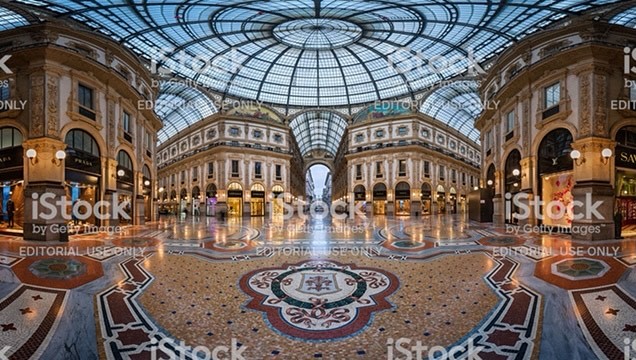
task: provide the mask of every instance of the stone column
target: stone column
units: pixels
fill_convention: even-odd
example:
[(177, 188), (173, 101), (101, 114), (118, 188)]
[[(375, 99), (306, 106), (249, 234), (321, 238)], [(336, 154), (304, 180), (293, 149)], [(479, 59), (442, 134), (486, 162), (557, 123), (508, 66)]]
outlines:
[(614, 200), (614, 190), (611, 181), (613, 168), (612, 163), (613, 159), (604, 159), (601, 154), (603, 149), (608, 148), (614, 152), (615, 142), (609, 139), (596, 137), (588, 137), (575, 141), (572, 145), (573, 149), (580, 151), (581, 157), (574, 162), (574, 176), (575, 184), (572, 190), (575, 206), (573, 210), (574, 216), (572, 223), (572, 240), (608, 240), (614, 238), (614, 223), (613, 218)]
[[(23, 143), (25, 153), (24, 157), (26, 185), (25, 192), (23, 235), (25, 240), (52, 241), (68, 240), (68, 233), (66, 227), (70, 219), (70, 203), (66, 207), (66, 191), (63, 184), (64, 178), (64, 161), (55, 159), (55, 153), (59, 150), (64, 150), (67, 145), (63, 142), (49, 138), (43, 137), (28, 140)], [(37, 153), (36, 157), (30, 160), (25, 156), (28, 149), (34, 149)], [(53, 205), (54, 209), (50, 210), (43, 207), (44, 203)]]

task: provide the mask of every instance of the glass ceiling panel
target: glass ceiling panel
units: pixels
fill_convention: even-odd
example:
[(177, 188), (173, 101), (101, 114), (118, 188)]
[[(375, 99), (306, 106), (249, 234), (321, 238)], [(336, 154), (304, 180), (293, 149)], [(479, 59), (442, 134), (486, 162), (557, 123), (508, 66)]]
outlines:
[(24, 17), (15, 12), (3, 7), (0, 7), (0, 30), (7, 30), (19, 27), (28, 25), (30, 23)]
[(626, 26), (632, 28), (636, 28), (636, 6), (624, 10), (620, 13), (614, 16), (610, 21), (610, 23)]
[(290, 126), (300, 149), (301, 154), (304, 156), (315, 150), (322, 150), (327, 152), (332, 155), (335, 155), (347, 125), (347, 121), (335, 113), (326, 111), (314, 111), (301, 114), (291, 121)]
[(459, 131), (478, 144), (479, 142), (479, 133), (474, 127), (474, 122), (481, 112), (483, 107), (477, 92), (477, 82), (471, 81), (469, 82), (457, 82), (437, 89), (430, 94), (422, 104), (419, 110), (423, 113), (448, 126), (449, 127)]
[(162, 143), (180, 131), (209, 116), (213, 115), (217, 110), (209, 97), (197, 89), (176, 83), (170, 83), (160, 89), (160, 95), (156, 102), (155, 111), (162, 120), (164, 127), (158, 132), (158, 142)]

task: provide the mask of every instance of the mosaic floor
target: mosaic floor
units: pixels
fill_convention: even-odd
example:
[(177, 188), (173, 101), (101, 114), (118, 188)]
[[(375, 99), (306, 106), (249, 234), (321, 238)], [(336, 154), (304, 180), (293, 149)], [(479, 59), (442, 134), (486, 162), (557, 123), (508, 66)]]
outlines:
[(85, 234), (72, 236), (70, 243), (50, 244), (27, 242), (15, 236), (0, 236), (0, 359), (440, 359), (636, 359), (636, 238), (599, 243), (574, 243), (566, 236), (506, 234), (504, 229), (470, 222), (458, 215), (415, 218), (376, 218), (348, 220), (231, 219), (223, 222), (208, 218), (177, 220), (172, 216), (153, 224), (127, 228), (123, 234)]

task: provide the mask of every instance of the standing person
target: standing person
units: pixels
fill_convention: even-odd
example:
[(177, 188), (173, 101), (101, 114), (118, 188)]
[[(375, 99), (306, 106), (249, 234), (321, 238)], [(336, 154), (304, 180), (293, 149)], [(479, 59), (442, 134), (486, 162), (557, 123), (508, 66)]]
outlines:
[(615, 238), (618, 239), (622, 239), (622, 218), (623, 220), (622, 213), (620, 203), (621, 202), (617, 202), (617, 204), (615, 208), (614, 220), (615, 226)]
[(9, 199), (6, 206), (7, 208), (8, 221), (8, 225), (11, 229), (14, 225), (14, 219), (15, 205), (11, 198)]

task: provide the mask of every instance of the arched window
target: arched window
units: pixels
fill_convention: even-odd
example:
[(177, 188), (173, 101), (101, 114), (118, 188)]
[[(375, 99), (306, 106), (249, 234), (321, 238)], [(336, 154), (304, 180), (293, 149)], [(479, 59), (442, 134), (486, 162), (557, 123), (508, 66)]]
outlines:
[(66, 134), (65, 142), (68, 146), (69, 149), (66, 151), (76, 151), (91, 155), (95, 157), (100, 157), (100, 151), (96, 141), (92, 135), (83, 130), (79, 129), (73, 129)]
[(17, 129), (12, 127), (5, 127), (0, 129), (0, 149), (10, 148), (20, 146), (22, 145), (23, 139), (21, 132)]
[(573, 169), (573, 161), (569, 155), (572, 149), (571, 146), (573, 139), (572, 135), (567, 129), (559, 128), (548, 133), (543, 139), (540, 144), (538, 152), (538, 170), (539, 175), (564, 171), (571, 170)]
[(124, 150), (120, 150), (117, 156), (118, 167), (132, 171), (133, 171), (133, 167), (131, 158), (130, 157)]

